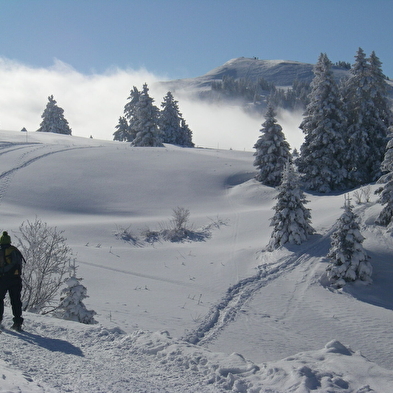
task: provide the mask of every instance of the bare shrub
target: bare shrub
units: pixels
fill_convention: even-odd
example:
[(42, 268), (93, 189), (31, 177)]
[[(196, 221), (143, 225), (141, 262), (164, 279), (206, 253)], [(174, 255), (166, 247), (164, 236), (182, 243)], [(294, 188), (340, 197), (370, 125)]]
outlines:
[(141, 246), (141, 243), (138, 236), (133, 233), (130, 229), (131, 226), (125, 228), (117, 226), (117, 228), (115, 232), (115, 237), (120, 240), (122, 240), (128, 243), (130, 243), (136, 246)]
[(370, 202), (371, 192), (371, 186), (369, 185), (367, 185), (353, 192), (353, 196), (355, 200), (356, 204), (360, 204), (364, 201), (366, 203)]
[(58, 293), (59, 289), (64, 282), (64, 277), (68, 274), (72, 258), (72, 252), (70, 248), (66, 243), (66, 239), (63, 235), (63, 231), (58, 231), (56, 227), (50, 227), (39, 219), (37, 219), (33, 222), (27, 221), (22, 223), (19, 229), (20, 235), (15, 237), (19, 240), (17, 246), (24, 256), (26, 262), (24, 266), (22, 275), (23, 285), (22, 293), (23, 309), (34, 312), (40, 312), (46, 307), (51, 305)]

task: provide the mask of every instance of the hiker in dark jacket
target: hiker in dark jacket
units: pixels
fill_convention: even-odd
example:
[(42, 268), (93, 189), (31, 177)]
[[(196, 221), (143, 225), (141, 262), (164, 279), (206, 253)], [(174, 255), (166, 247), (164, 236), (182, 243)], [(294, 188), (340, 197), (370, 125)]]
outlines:
[(7, 292), (9, 293), (13, 315), (14, 316), (13, 321), (14, 323), (11, 328), (17, 331), (21, 331), (23, 322), (22, 313), (22, 304), (21, 300), (22, 282), (21, 274), (22, 272), (22, 263), (23, 257), (20, 251), (15, 247), (11, 245), (11, 238), (5, 230), (0, 238), (0, 325), (2, 321), (4, 310), (4, 299)]

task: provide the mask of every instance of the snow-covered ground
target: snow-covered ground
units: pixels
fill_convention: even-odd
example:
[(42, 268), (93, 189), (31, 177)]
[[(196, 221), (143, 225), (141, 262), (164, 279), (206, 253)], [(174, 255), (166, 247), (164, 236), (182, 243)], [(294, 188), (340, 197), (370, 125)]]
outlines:
[[(25, 331), (19, 334), (8, 330), (12, 316), (8, 307), (5, 316), (5, 331), (0, 334), (0, 393), (59, 392), (227, 392), (370, 392), (387, 393), (393, 390), (393, 300), (391, 283), (393, 279), (393, 237), (385, 230), (374, 225), (374, 219), (381, 209), (372, 193), (371, 202), (356, 205), (355, 211), (361, 219), (364, 244), (374, 268), (373, 285), (367, 287), (352, 285), (340, 291), (329, 288), (324, 277), (329, 238), (336, 220), (342, 213), (343, 195), (308, 195), (316, 235), (301, 246), (290, 246), (270, 253), (264, 250), (270, 236), (269, 220), (273, 213), (275, 190), (255, 182), (252, 153), (228, 150), (165, 148), (132, 148), (129, 144), (58, 135), (1, 131), (0, 136), (0, 230), (7, 230), (15, 241), (22, 221), (38, 218), (64, 232), (77, 260), (78, 274), (88, 291), (87, 307), (96, 311), (97, 325), (84, 325), (47, 316), (25, 313)], [(167, 242), (143, 243), (140, 233), (147, 228), (157, 230), (167, 225), (176, 206), (189, 209), (194, 230), (209, 227), (211, 236), (200, 241), (177, 243)], [(140, 239), (136, 245), (121, 240), (115, 235), (123, 227)]]

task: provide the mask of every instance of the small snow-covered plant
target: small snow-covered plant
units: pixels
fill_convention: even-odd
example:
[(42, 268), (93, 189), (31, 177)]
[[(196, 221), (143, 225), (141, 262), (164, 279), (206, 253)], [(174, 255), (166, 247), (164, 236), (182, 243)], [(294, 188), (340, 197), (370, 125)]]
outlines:
[(126, 228), (121, 227), (117, 226), (115, 233), (115, 237), (128, 243), (130, 243), (136, 246), (140, 245), (140, 241), (137, 235), (136, 235), (131, 231), (130, 226)]
[(190, 213), (189, 209), (187, 209), (183, 207), (178, 207), (174, 209), (173, 208), (173, 213), (172, 217), (173, 217), (171, 221), (172, 227), (175, 231), (183, 231), (187, 229), (187, 224), (189, 220)]
[(172, 219), (170, 220), (169, 225), (162, 224), (161, 234), (164, 239), (170, 241), (174, 242), (178, 242), (183, 240), (189, 237), (190, 232), (188, 224), (190, 213), (189, 209), (182, 207), (178, 207), (173, 209)]
[(327, 268), (327, 276), (330, 282), (336, 287), (343, 287), (347, 282), (360, 281), (364, 283), (371, 283), (372, 267), (369, 261), (369, 257), (365, 251), (362, 245), (364, 238), (361, 234), (357, 216), (353, 211), (349, 199), (346, 199), (344, 207), (344, 212), (337, 222), (337, 228), (331, 237), (331, 246), (328, 255), (330, 262)]
[(73, 275), (65, 281), (66, 287), (61, 292), (60, 303), (53, 315), (58, 318), (74, 321), (86, 324), (93, 324), (97, 323), (94, 318), (96, 312), (92, 310), (88, 310), (82, 301), (87, 297), (87, 288), (80, 283), (81, 279)]

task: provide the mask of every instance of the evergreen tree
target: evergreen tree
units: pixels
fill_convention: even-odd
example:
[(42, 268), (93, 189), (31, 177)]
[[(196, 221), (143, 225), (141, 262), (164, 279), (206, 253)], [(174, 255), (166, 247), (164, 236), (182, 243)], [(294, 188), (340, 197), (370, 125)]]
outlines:
[(179, 140), (179, 145), (185, 147), (193, 147), (195, 146), (192, 140), (192, 136), (193, 134), (186, 122), (182, 117), (181, 119), (181, 124), (180, 126), (181, 130)]
[(389, 226), (393, 221), (393, 137), (388, 143), (386, 152), (381, 166), (381, 170), (387, 173), (382, 176), (378, 181), (378, 183), (384, 183), (384, 185), (379, 198), (379, 202), (383, 205), (385, 205), (376, 220), (376, 224), (384, 226)]
[(147, 84), (144, 84), (143, 89), (139, 97), (139, 100), (135, 107), (135, 123), (133, 126), (136, 134), (132, 144), (138, 147), (162, 147), (162, 136), (158, 126), (159, 111), (157, 107), (153, 104), (154, 100), (149, 96)]
[(129, 128), (127, 120), (125, 117), (121, 117), (120, 116), (118, 125), (116, 127), (117, 130), (115, 131), (113, 140), (122, 141), (129, 141)]
[(171, 92), (168, 92), (166, 96), (165, 96), (161, 105), (162, 109), (160, 116), (160, 128), (163, 134), (163, 142), (166, 143), (177, 145), (185, 147), (193, 147), (192, 138), (192, 133), (186, 124), (183, 118), (181, 113), (179, 112), (178, 103), (174, 98)]
[(164, 98), (161, 104), (162, 109), (160, 115), (160, 128), (163, 134), (163, 142), (176, 145), (178, 144), (178, 138), (180, 131), (180, 123), (181, 115), (179, 111), (178, 102), (174, 98), (171, 92), (168, 92)]
[(128, 101), (124, 107), (124, 117), (128, 123), (128, 127), (126, 135), (127, 136), (126, 141), (131, 142), (133, 141), (135, 137), (137, 132), (136, 125), (138, 121), (136, 113), (136, 108), (140, 98), (141, 93), (134, 85), (133, 88), (130, 92), (130, 96), (128, 97), (129, 103)]
[(355, 58), (355, 62), (351, 70), (352, 76), (346, 84), (344, 93), (345, 111), (348, 119), (347, 136), (347, 145), (346, 164), (348, 172), (349, 186), (353, 187), (374, 181), (381, 175), (380, 168), (385, 152), (387, 140), (387, 131), (388, 127), (385, 110), (383, 104), (379, 110), (382, 101), (387, 100), (384, 88), (386, 82), (383, 79), (379, 61), (373, 53), (371, 63), (366, 58), (364, 51), (360, 47)]
[(327, 256), (331, 261), (327, 268), (327, 274), (328, 278), (333, 285), (337, 287), (342, 287), (348, 282), (359, 280), (365, 283), (371, 283), (372, 266), (368, 260), (369, 258), (362, 245), (364, 238), (360, 232), (360, 227), (358, 222), (358, 218), (354, 212), (349, 200), (346, 200), (344, 207), (344, 212), (337, 222), (337, 228), (331, 237), (331, 247)]
[(309, 209), (306, 209), (304, 205), (308, 202), (305, 197), (299, 186), (299, 181), (298, 176), (293, 167), (293, 164), (287, 163), (283, 173), (283, 178), (281, 184), (278, 188), (279, 192), (276, 198), (278, 202), (274, 208), (275, 212), (270, 225), (274, 227), (267, 249), (268, 251), (272, 251), (287, 243), (298, 245), (307, 240), (309, 235), (315, 232), (311, 225), (311, 214)]
[(282, 127), (278, 124), (275, 118), (275, 112), (272, 106), (269, 105), (265, 117), (265, 121), (262, 125), (263, 128), (260, 130), (262, 134), (254, 146), (255, 151), (254, 155), (255, 159), (253, 165), (257, 167), (260, 172), (256, 175), (256, 179), (265, 185), (274, 187), (279, 185), (281, 182), (283, 170), (287, 162), (291, 160), (291, 156), (289, 143), (285, 140), (285, 136), (282, 131)]
[(86, 287), (80, 284), (80, 280), (74, 275), (65, 280), (66, 287), (61, 292), (61, 301), (54, 315), (59, 318), (88, 324), (93, 324), (97, 323), (94, 319), (95, 311), (87, 309), (83, 302), (84, 299), (88, 297)]
[(65, 119), (63, 114), (64, 110), (57, 106), (56, 100), (54, 100), (53, 95), (48, 97), (49, 102), (48, 102), (44, 111), (41, 116), (43, 120), (40, 125), (40, 128), (36, 131), (43, 132), (49, 132), (61, 134), (71, 135), (71, 130), (66, 119)]
[(305, 117), (300, 127), (305, 134), (305, 140), (301, 147), (301, 156), (296, 162), (304, 184), (307, 189), (322, 192), (328, 192), (345, 188), (346, 172), (344, 168), (344, 161), (345, 139), (344, 133), (345, 121), (338, 87), (334, 79), (331, 69), (331, 63), (326, 54), (321, 54), (314, 70), (315, 75), (311, 85), (310, 101), (306, 108)]

